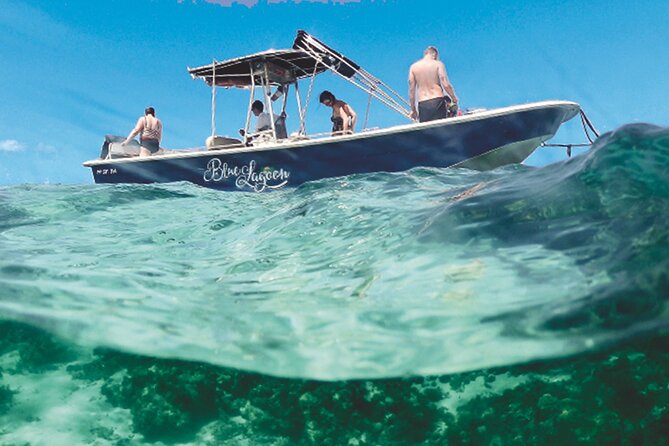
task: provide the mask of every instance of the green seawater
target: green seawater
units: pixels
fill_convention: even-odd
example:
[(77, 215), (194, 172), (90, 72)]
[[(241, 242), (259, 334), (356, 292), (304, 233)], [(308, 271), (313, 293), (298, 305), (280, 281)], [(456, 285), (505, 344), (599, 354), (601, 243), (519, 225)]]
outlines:
[(329, 179), (266, 194), (217, 192), (188, 184), (132, 185), (25, 185), (0, 188), (0, 445), (553, 445), (669, 445), (669, 311), (669, 129), (634, 124), (602, 136), (587, 154), (542, 168), (515, 166), (484, 173), (460, 169), (421, 169)]

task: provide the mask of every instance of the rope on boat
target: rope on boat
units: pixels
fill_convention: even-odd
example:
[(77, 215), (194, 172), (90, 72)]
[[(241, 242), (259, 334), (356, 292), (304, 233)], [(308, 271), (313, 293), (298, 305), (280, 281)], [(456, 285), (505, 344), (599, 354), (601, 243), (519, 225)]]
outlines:
[[(579, 109), (579, 113), (585, 136), (588, 140), (588, 143), (581, 143), (561, 144), (553, 143), (555, 144), (542, 143), (541, 146), (544, 147), (557, 147), (566, 148), (567, 157), (571, 157), (573, 147), (586, 147), (591, 146), (594, 142), (594, 140), (600, 136), (600, 134), (582, 109)], [(591, 136), (590, 131), (594, 136), (594, 138)]]
[(580, 113), (581, 120), (586, 136), (591, 144), (595, 141), (590, 137), (590, 136), (588, 132), (588, 127), (591, 130), (597, 139), (600, 135), (589, 119), (581, 108)]
[(314, 84), (315, 77), (320, 61), (315, 64), (311, 78), (304, 107), (302, 110), (302, 114), (300, 117), (300, 134), (305, 136), (306, 130), (304, 121), (309, 103), (313, 88)]

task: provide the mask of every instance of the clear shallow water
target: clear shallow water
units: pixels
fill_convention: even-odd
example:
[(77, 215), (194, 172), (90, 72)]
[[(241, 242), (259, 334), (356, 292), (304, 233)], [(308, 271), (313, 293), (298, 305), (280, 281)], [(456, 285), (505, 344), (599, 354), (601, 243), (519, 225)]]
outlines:
[[(602, 137), (587, 155), (540, 169), (517, 166), (486, 173), (452, 169), (415, 169), (406, 173), (362, 175), (326, 180), (267, 194), (221, 193), (186, 184), (105, 186), (17, 186), (0, 189), (0, 314), (2, 318), (0, 408), (5, 406), (6, 439), (40, 444), (73, 443), (131, 444), (157, 440), (169, 443), (234, 444), (379, 444), (490, 444), (478, 421), (491, 430), (503, 412), (515, 417), (498, 427), (511, 435), (514, 421), (526, 441), (553, 438), (605, 445), (597, 435), (627, 434), (637, 429), (653, 433), (669, 416), (660, 404), (666, 393), (667, 358), (660, 346), (667, 326), (667, 293), (669, 289), (669, 130), (647, 126), (628, 126)], [(654, 397), (642, 404), (628, 432), (614, 395), (624, 391)], [(591, 407), (577, 406), (578, 393), (602, 387), (612, 368), (635, 384), (618, 382)], [(609, 414), (573, 438), (582, 413), (595, 409)], [(536, 407), (547, 393), (545, 424), (524, 432), (522, 417), (539, 417)], [(55, 381), (51, 403), (31, 401), (25, 389), (49, 387)], [(562, 426), (558, 415), (571, 403), (573, 420)], [(60, 417), (83, 420), (64, 434)], [(480, 407), (498, 407), (488, 419)], [(530, 365), (543, 360), (539, 373)]]

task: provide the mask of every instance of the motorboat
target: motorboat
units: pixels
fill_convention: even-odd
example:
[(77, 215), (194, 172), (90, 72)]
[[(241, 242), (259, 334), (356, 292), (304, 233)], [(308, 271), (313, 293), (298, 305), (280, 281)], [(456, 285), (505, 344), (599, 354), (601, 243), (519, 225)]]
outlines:
[[(570, 101), (552, 100), (486, 110), (464, 111), (453, 117), (422, 123), (412, 121), (408, 101), (350, 59), (304, 31), (298, 31), (292, 48), (267, 51), (187, 69), (193, 79), (202, 79), (212, 90), (212, 133), (206, 139), (205, 145), (197, 149), (161, 151), (156, 155), (140, 157), (136, 145), (124, 146), (112, 138), (105, 142), (100, 158), (84, 162), (84, 166), (91, 168), (95, 183), (159, 183), (185, 181), (220, 190), (242, 190), (258, 192), (299, 185), (309, 181), (361, 173), (405, 171), (417, 167), (461, 167), (486, 170), (521, 162), (552, 137), (563, 123), (582, 113), (579, 104)], [(330, 72), (353, 84), (369, 95), (369, 102), (377, 100), (406, 117), (408, 123), (384, 128), (367, 128), (367, 117), (361, 132), (347, 134), (307, 134), (306, 117), (315, 78), (323, 72)], [(215, 128), (216, 91), (222, 87), (248, 89), (251, 94), (242, 138), (217, 136)], [(251, 129), (251, 104), (259, 91), (269, 115), (284, 117), (291, 89), (295, 94), (300, 127), (289, 135), (282, 119), (270, 120), (271, 127), (257, 133)], [(273, 100), (272, 89), (282, 92), (280, 101)], [(303, 101), (300, 88), (305, 82), (309, 85)]]

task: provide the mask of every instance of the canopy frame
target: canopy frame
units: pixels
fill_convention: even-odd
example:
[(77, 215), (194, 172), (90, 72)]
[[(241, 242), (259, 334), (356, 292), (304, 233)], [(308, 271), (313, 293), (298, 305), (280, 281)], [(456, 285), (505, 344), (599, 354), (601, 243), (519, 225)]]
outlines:
[[(289, 86), (294, 84), (299, 118), (298, 136), (306, 136), (306, 114), (310, 100), (315, 76), (326, 71), (330, 71), (365, 92), (369, 95), (364, 124), (366, 130), (372, 98), (376, 99), (390, 108), (412, 121), (409, 102), (383, 82), (340, 53), (334, 50), (303, 30), (298, 30), (292, 49), (270, 50), (224, 61), (214, 61), (208, 65), (188, 69), (193, 79), (203, 79), (212, 89), (212, 137), (215, 133), (216, 87), (250, 89), (250, 96), (244, 131), (244, 144), (248, 143), (251, 137), (259, 133), (267, 135), (272, 142), (278, 142), (276, 123), (271, 118), (271, 131), (258, 132), (254, 135), (249, 132), (251, 123), (251, 108), (257, 87), (262, 89), (264, 107), (273, 119), (274, 113), (271, 92), (271, 87), (283, 87), (283, 100), (281, 116), (285, 116)], [(300, 97), (299, 79), (310, 78), (309, 89), (303, 105)]]

